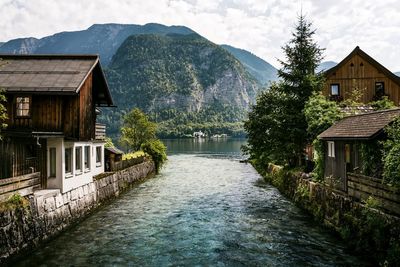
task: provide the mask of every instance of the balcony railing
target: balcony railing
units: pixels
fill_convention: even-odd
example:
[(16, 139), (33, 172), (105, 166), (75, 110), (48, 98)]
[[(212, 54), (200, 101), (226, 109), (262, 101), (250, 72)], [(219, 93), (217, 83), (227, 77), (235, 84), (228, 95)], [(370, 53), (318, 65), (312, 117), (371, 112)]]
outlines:
[(106, 136), (106, 125), (104, 124), (96, 123), (95, 128), (95, 139), (98, 140), (104, 140)]

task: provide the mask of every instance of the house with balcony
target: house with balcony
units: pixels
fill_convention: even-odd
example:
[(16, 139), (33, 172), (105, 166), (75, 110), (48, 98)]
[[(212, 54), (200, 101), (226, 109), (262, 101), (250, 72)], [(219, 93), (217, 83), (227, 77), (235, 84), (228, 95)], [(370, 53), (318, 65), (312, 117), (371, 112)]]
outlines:
[(351, 53), (335, 66), (325, 72), (326, 83), (323, 90), (323, 94), (332, 100), (341, 101), (351, 97), (353, 91), (358, 90), (361, 94), (361, 102), (366, 104), (374, 100), (378, 100), (384, 96), (386, 96), (395, 103), (396, 106), (399, 106), (400, 100), (400, 78), (370, 56), (357, 46)]
[(18, 176), (35, 172), (40, 172), (40, 189), (59, 189), (62, 193), (91, 182), (94, 176), (104, 172), (104, 148), (105, 126), (96, 123), (96, 118), (103, 107), (113, 107), (113, 101), (97, 55), (0, 55), (0, 87), (4, 90), (7, 100), (8, 126), (3, 133), (3, 139), (0, 143), (0, 179)]

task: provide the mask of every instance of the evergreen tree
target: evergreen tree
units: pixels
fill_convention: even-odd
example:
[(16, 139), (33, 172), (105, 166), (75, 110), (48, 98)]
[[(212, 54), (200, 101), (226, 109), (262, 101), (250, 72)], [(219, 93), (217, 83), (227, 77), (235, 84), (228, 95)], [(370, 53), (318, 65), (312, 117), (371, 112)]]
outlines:
[(321, 90), (323, 83), (322, 75), (314, 73), (322, 58), (322, 50), (313, 39), (315, 31), (311, 29), (312, 25), (301, 14), (291, 40), (283, 47), (286, 59), (285, 61), (280, 61), (282, 67), (278, 72), (281, 82), (272, 86), (269, 90), (261, 94), (258, 99), (256, 104), (249, 113), (249, 118), (245, 123), (245, 128), (249, 136), (248, 145), (245, 149), (253, 158), (259, 160), (264, 164), (268, 161), (273, 161), (282, 164), (288, 164), (292, 166), (300, 164), (304, 149), (307, 143), (312, 142), (307, 134), (307, 122), (303, 111), (306, 103), (313, 93)]

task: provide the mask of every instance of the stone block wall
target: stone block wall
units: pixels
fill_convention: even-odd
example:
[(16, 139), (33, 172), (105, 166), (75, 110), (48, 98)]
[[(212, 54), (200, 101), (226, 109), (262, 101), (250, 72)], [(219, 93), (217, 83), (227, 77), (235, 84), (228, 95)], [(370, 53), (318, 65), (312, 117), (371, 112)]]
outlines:
[(335, 189), (322, 183), (314, 181), (304, 174), (287, 171), (281, 168), (270, 166), (266, 176), (266, 180), (278, 188), (280, 192), (292, 200), (299, 206), (310, 213), (315, 219), (334, 231), (345, 241), (349, 248), (369, 258), (373, 266), (398, 266), (400, 258), (400, 217), (388, 213), (369, 203), (363, 203), (341, 191)]
[(155, 164), (151, 161), (146, 161), (142, 163), (114, 173), (112, 173), (83, 186), (61, 194), (59, 190), (41, 190), (29, 196), (29, 205), (26, 207), (18, 207), (14, 209), (8, 209), (0, 210), (0, 265), (8, 261), (10, 257), (24, 251), (28, 251), (36, 247), (44, 241), (56, 235), (69, 226), (78, 222), (87, 215), (95, 208), (107, 201), (118, 196), (122, 192), (127, 189), (135, 182), (147, 177), (155, 172)]

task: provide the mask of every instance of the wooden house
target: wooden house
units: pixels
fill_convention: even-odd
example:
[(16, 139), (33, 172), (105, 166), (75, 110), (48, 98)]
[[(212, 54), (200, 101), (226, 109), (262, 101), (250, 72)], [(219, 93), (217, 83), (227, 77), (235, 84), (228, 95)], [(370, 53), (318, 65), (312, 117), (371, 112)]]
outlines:
[(323, 90), (323, 94), (333, 100), (341, 101), (350, 97), (353, 90), (358, 89), (361, 93), (361, 102), (366, 104), (374, 100), (377, 100), (386, 95), (391, 100), (398, 106), (400, 102), (400, 78), (386, 68), (363, 51), (357, 46), (350, 54), (334, 67), (326, 71), (325, 74), (326, 82)]
[(0, 178), (12, 177), (39, 171), (41, 175), (41, 188), (55, 188), (65, 192), (92, 181), (94, 175), (104, 172), (104, 126), (96, 124), (97, 108), (113, 106), (113, 101), (97, 55), (0, 55), (0, 88), (4, 89), (7, 100), (8, 126), (4, 133), (4, 137), (0, 145)]
[(356, 171), (361, 167), (362, 161), (360, 150), (361, 144), (369, 145), (371, 140), (381, 139), (385, 138), (384, 128), (392, 122), (396, 117), (400, 116), (400, 109), (393, 109), (389, 110), (379, 111), (364, 114), (349, 116), (336, 123), (317, 137), (324, 142), (325, 157), (324, 162), (324, 176), (331, 179), (337, 183), (337, 188), (346, 191), (347, 189), (347, 173)]

